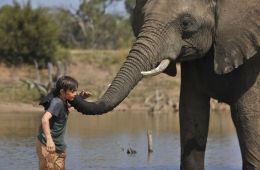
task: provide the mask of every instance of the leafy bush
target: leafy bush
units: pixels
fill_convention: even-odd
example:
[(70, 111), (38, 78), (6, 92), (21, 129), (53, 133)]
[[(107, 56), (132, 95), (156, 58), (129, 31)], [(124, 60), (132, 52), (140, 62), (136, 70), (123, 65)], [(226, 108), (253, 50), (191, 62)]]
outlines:
[(14, 1), (12, 6), (8, 5), (3, 6), (0, 10), (0, 54), (1, 60), (9, 64), (33, 63), (34, 59), (38, 62), (40, 66), (49, 61), (55, 61), (57, 52), (60, 49), (58, 40), (60, 32), (58, 26), (52, 19), (48, 14), (48, 9), (42, 8), (32, 9), (30, 1), (22, 7), (18, 2)]
[(61, 32), (60, 41), (65, 47), (77, 49), (114, 49), (127, 48), (132, 45), (133, 37), (131, 26), (129, 20), (129, 16), (122, 16), (118, 14), (114, 13), (110, 13), (106, 12), (109, 6), (112, 6), (114, 2), (123, 0), (89, 0), (87, 1), (82, 1), (76, 11), (60, 8), (53, 13), (53, 17), (60, 26)]

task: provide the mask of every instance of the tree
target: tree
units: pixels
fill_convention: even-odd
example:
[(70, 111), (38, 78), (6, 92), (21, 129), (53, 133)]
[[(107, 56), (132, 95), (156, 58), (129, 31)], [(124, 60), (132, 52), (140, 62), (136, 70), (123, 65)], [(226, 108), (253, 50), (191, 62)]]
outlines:
[(137, 0), (125, 0), (125, 8), (128, 14), (131, 16), (135, 5), (135, 1)]
[(113, 49), (118, 48), (127, 47), (131, 45), (132, 41), (132, 31), (130, 26), (128, 17), (120, 16), (116, 14), (111, 14), (106, 12), (107, 8), (115, 2), (121, 1), (123, 0), (82, 0), (77, 10), (68, 9), (64, 9), (60, 8), (55, 18), (66, 18), (67, 22), (61, 19), (56, 20), (61, 23), (59, 25), (68, 25), (66, 26), (62, 26), (62, 31), (60, 40), (66, 47), (79, 48), (100, 48), (104, 49), (113, 48)]
[(56, 54), (59, 48), (58, 42), (60, 33), (59, 28), (55, 22), (50, 18), (48, 14), (48, 10), (45, 8), (32, 9), (31, 5), (29, 0), (24, 6), (19, 5), (15, 0), (12, 6), (8, 5), (3, 6), (0, 10), (0, 56), (3, 61), (10, 64), (30, 63), (32, 64), (35, 60), (42, 66), (49, 61), (54, 61), (57, 56)]

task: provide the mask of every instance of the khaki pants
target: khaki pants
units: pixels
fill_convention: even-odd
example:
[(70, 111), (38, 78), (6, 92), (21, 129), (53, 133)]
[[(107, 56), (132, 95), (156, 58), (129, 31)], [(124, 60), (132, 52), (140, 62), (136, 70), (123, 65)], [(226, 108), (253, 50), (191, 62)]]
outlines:
[(54, 152), (52, 153), (48, 152), (46, 146), (44, 145), (37, 139), (36, 142), (36, 149), (39, 160), (39, 170), (65, 170), (65, 163), (66, 153), (64, 152), (60, 153)]

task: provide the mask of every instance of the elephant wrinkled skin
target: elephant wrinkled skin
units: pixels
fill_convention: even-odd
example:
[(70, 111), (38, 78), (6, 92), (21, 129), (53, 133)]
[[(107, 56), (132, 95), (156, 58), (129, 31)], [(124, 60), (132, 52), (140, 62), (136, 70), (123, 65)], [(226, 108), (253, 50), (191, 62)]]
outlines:
[(176, 71), (175, 63), (180, 61), (181, 65), (180, 121), (181, 137), (181, 170), (204, 170), (204, 159), (208, 132), (209, 118), (210, 98), (214, 98), (230, 105), (233, 121), (235, 125), (240, 145), (243, 164), (243, 170), (260, 170), (260, 46), (260, 0), (136, 0), (136, 6), (133, 12), (133, 20), (132, 24), (136, 39), (124, 63), (104, 95), (97, 102), (87, 102), (78, 97), (71, 103), (80, 113), (92, 115), (102, 114), (110, 111), (124, 100), (130, 92), (145, 75), (155, 75), (162, 72), (175, 77)]

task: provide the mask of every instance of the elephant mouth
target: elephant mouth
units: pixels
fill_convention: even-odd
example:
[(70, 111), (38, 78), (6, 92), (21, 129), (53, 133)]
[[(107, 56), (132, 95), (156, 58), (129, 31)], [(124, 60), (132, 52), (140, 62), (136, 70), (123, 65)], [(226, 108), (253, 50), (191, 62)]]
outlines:
[[(175, 60), (174, 62), (181, 62), (188, 61), (200, 58), (199, 56), (201, 56), (199, 50), (193, 47), (182, 47), (180, 54)], [(165, 59), (160, 62), (160, 63), (157, 67), (149, 71), (142, 71), (141, 74), (146, 77), (151, 76), (155, 76), (165, 71), (171, 62), (171, 60), (169, 59)]]
[(193, 60), (199, 58), (200, 55), (201, 57), (201, 54), (199, 50), (193, 47), (182, 47), (181, 52), (179, 56), (176, 60), (176, 62), (180, 62)]

